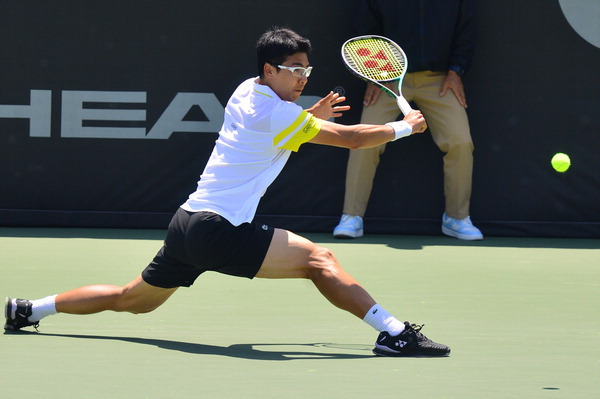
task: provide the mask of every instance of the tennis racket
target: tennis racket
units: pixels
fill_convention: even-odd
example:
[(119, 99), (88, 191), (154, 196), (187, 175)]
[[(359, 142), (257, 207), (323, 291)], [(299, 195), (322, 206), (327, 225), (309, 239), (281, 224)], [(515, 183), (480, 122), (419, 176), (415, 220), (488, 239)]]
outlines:
[[(399, 45), (385, 37), (373, 35), (367, 35), (352, 38), (348, 40), (342, 45), (341, 52), (344, 63), (351, 73), (360, 78), (368, 82), (376, 85), (389, 95), (396, 99), (399, 108), (405, 116), (413, 109), (402, 95), (401, 90), (402, 83), (406, 72), (408, 63), (406, 55)], [(398, 95), (383, 84), (398, 81)]]

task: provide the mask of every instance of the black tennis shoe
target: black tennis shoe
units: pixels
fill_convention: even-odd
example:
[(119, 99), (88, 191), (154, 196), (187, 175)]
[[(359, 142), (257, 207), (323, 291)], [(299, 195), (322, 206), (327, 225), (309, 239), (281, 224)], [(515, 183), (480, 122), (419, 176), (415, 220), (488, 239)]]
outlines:
[(5, 312), (6, 322), (4, 326), (4, 330), (19, 330), (24, 327), (32, 326), (37, 330), (40, 321), (31, 322), (27, 319), (32, 313), (32, 304), (29, 300), (16, 298), (6, 297)]
[(444, 345), (432, 341), (422, 334), (420, 331), (423, 325), (416, 325), (405, 322), (405, 330), (398, 335), (392, 336), (387, 332), (381, 332), (376, 342), (373, 351), (376, 355), (382, 356), (399, 357), (416, 357), (420, 356), (427, 357), (441, 357), (450, 355), (450, 348)]

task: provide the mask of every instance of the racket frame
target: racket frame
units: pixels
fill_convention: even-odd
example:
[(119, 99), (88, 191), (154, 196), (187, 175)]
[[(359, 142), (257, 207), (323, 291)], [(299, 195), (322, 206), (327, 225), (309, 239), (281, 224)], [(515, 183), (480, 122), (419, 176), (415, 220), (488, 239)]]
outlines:
[[(389, 38), (377, 35), (363, 35), (349, 39), (341, 46), (341, 53), (344, 64), (350, 72), (359, 78), (369, 83), (374, 84), (390, 96), (395, 99), (399, 108), (405, 116), (413, 110), (409, 103), (402, 95), (401, 89), (403, 81), (408, 65), (408, 60), (404, 52), (400, 46)], [(368, 39), (378, 39), (388, 43), (395, 48), (402, 58), (399, 62), (404, 65), (400, 76), (390, 79), (384, 79), (378, 80), (367, 77), (353, 68), (348, 60), (349, 56), (347, 56), (347, 46), (351, 43)], [(398, 95), (383, 84), (387, 83), (392, 83), (396, 81), (398, 82)]]

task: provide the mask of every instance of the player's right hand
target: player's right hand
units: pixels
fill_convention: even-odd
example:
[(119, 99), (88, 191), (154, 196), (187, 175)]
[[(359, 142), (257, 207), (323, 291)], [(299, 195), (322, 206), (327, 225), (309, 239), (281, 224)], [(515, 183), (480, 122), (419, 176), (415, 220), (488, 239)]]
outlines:
[(406, 116), (402, 119), (407, 122), (411, 125), (412, 129), (412, 134), (422, 133), (426, 130), (427, 126), (425, 119), (421, 111), (417, 110), (413, 110)]

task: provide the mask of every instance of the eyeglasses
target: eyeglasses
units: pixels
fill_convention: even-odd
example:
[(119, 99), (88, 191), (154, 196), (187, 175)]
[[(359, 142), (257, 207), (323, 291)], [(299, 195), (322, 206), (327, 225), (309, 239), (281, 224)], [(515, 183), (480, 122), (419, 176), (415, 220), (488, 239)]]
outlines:
[(292, 73), (293, 76), (300, 78), (305, 77), (309, 77), (314, 67), (310, 66), (308, 68), (300, 67), (291, 67), (280, 65), (276, 65), (278, 68), (288, 70)]

